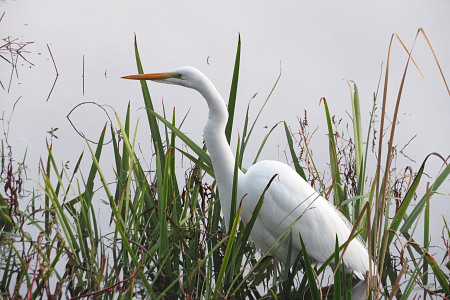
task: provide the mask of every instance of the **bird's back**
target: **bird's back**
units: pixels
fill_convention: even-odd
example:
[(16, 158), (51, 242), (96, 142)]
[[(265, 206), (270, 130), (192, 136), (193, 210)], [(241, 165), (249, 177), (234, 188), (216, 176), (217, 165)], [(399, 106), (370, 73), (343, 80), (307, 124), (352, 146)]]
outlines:
[[(285, 164), (275, 161), (262, 161), (250, 167), (246, 174), (242, 175), (239, 179), (239, 196), (243, 198), (241, 215), (244, 222), (248, 222), (259, 199), (270, 180), (276, 173), (277, 175), (266, 192), (263, 205), (251, 233), (251, 237), (255, 244), (265, 252), (269, 251), (282, 262), (286, 261), (288, 250), (288, 237), (292, 228), (293, 247), (290, 262), (292, 263), (301, 249), (298, 235), (300, 233), (305, 244), (306, 249), (310, 257), (317, 262), (324, 262), (334, 251), (335, 240), (337, 235), (341, 246), (348, 238), (351, 231), (351, 226), (347, 219), (335, 207), (322, 197), (302, 178), (291, 168)], [(369, 259), (367, 250), (361, 241), (354, 239), (350, 244), (344, 256), (344, 263), (346, 267), (364, 274), (369, 268)]]

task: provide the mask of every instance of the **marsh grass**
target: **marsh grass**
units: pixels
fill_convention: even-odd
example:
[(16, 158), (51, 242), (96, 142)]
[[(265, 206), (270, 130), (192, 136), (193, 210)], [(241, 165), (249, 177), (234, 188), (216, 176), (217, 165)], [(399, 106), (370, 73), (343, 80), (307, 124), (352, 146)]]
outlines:
[[(23, 164), (16, 167), (10, 149), (2, 139), (0, 213), (1, 246), (2, 250), (0, 288), (2, 298), (53, 299), (67, 298), (126, 299), (138, 298), (161, 299), (261, 299), (326, 298), (351, 299), (355, 278), (342, 270), (342, 257), (347, 243), (340, 245), (336, 240), (336, 251), (324, 265), (315, 266), (305, 251), (291, 263), (289, 253), (285, 261), (279, 262), (268, 254), (258, 252), (249, 238), (254, 221), (264, 201), (263, 192), (248, 225), (240, 221), (240, 199), (236, 199), (236, 179), (233, 188), (232, 204), (238, 212), (230, 217), (228, 232), (222, 219), (218, 192), (214, 180), (214, 172), (206, 147), (196, 144), (183, 133), (181, 127), (187, 115), (181, 120), (155, 112), (146, 82), (141, 80), (141, 85), (151, 137), (155, 168), (147, 171), (137, 155), (138, 123), (132, 128), (130, 104), (124, 114), (115, 113), (118, 130), (104, 126), (95, 145), (86, 139), (89, 152), (81, 154), (75, 168), (70, 170), (56, 162), (50, 144), (46, 161), (41, 163), (40, 172), (43, 181), (38, 192), (25, 196), (21, 191)], [(363, 119), (356, 85), (349, 83), (352, 117), (353, 138), (345, 140), (338, 137), (338, 123), (332, 115), (325, 99), (321, 99), (328, 131), (330, 180), (325, 179), (314, 162), (309, 144), (311, 138), (305, 114), (297, 134), (284, 122), (284, 129), (293, 166), (302, 177), (307, 178), (355, 224), (352, 235), (365, 239), (379, 271), (368, 284), (366, 298), (393, 298), (404, 299), (419, 294), (425, 297), (449, 295), (448, 275), (429, 251), (430, 199), (448, 177), (450, 168), (446, 162), (438, 176), (425, 192), (417, 190), (428, 158), (442, 156), (433, 153), (426, 157), (418, 172), (409, 176), (410, 181), (401, 193), (391, 172), (396, 118), (405, 76), (401, 83), (386, 153), (382, 155), (386, 143), (383, 136), (389, 67), (389, 53), (385, 73), (380, 133), (378, 142), (376, 175), (367, 174), (367, 168), (374, 113), (378, 106), (375, 95), (368, 128), (362, 129)], [(248, 106), (241, 136), (237, 137), (235, 171), (242, 166), (242, 159), (259, 115), (270, 97), (270, 93), (254, 121), (250, 120)], [(241, 42), (239, 38), (228, 105), (230, 117), (226, 131), (227, 139), (231, 140), (239, 74)], [(101, 158), (106, 155), (113, 155), (115, 180), (112, 185), (104, 175)], [(184, 181), (179, 181), (176, 176), (177, 152), (190, 160), (193, 167), (186, 169)], [(111, 210), (102, 209), (101, 218), (110, 218), (110, 230), (105, 233), (95, 212), (100, 198)], [(415, 240), (414, 229), (422, 217), (425, 221), (423, 243)], [(107, 129), (111, 132), (113, 153), (104, 152), (104, 140)], [(86, 178), (80, 167), (83, 158), (92, 162)], [(448, 248), (449, 229), (444, 218), (443, 230), (444, 246)], [(255, 162), (278, 123), (261, 142)], [(292, 233), (288, 230), (278, 239), (292, 244)], [(138, 72), (143, 73), (136, 42), (135, 49)], [(178, 139), (187, 146), (188, 151), (177, 148)], [(411, 205), (415, 194), (420, 200)], [(396, 200), (399, 204), (395, 209), (391, 206)], [(325, 271), (331, 265), (331, 276)], [(382, 157), (387, 157), (383, 168)]]

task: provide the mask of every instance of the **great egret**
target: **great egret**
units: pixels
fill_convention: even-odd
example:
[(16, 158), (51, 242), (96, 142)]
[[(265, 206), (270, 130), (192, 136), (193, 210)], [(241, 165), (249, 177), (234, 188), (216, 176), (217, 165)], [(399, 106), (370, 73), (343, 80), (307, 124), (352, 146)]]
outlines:
[[(300, 176), (288, 165), (275, 161), (262, 161), (252, 165), (245, 174), (239, 169), (237, 195), (238, 203), (242, 199), (241, 218), (246, 223), (250, 220), (255, 207), (264, 190), (273, 176), (277, 174), (265, 194), (264, 201), (250, 236), (253, 242), (264, 252), (270, 251), (274, 256), (282, 262), (286, 261), (288, 253), (288, 239), (282, 237), (292, 227), (292, 240), (291, 263), (296, 258), (301, 249), (299, 237), (299, 232), (305, 244), (306, 249), (310, 257), (317, 262), (323, 263), (335, 252), (336, 234), (341, 245), (348, 240), (351, 230), (351, 224), (339, 210), (328, 201), (322, 197)], [(134, 75), (122, 77), (126, 79), (150, 80), (168, 84), (179, 85), (197, 90), (205, 99), (209, 108), (209, 115), (203, 132), (208, 151), (211, 158), (219, 191), (221, 207), (226, 224), (230, 215), (235, 158), (225, 136), (225, 129), (228, 118), (227, 108), (223, 99), (213, 84), (202, 72), (192, 67), (180, 67), (170, 72)], [(358, 239), (352, 239), (343, 257), (343, 262), (348, 272), (352, 270), (364, 275), (369, 271), (369, 256), (366, 246)]]

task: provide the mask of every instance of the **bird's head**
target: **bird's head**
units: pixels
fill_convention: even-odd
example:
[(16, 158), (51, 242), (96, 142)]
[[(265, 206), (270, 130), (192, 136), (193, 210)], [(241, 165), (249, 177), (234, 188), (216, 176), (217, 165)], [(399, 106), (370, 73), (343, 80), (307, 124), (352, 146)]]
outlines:
[(169, 72), (157, 73), (144, 74), (125, 76), (121, 78), (127, 79), (140, 80), (150, 80), (163, 83), (170, 84), (178, 85), (190, 88), (197, 89), (203, 80), (206, 76), (197, 69), (196, 68), (187, 66), (188, 67), (180, 67), (173, 70)]

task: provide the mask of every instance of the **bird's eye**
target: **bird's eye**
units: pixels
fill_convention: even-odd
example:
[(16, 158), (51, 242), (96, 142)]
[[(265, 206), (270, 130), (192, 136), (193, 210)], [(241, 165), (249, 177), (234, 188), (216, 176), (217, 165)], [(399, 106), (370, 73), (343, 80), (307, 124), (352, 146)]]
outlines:
[(178, 76), (180, 79), (182, 76), (182, 74), (179, 73)]

